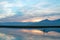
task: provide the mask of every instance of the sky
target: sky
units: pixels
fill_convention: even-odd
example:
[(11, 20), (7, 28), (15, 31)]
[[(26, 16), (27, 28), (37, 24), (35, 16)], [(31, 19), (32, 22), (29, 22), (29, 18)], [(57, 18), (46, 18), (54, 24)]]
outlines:
[(47, 19), (51, 20), (60, 19), (60, 0), (0, 0), (0, 22), (38, 22), (42, 20)]
[[(22, 29), (24, 28), (0, 28), (0, 40), (60, 40), (60, 28), (39, 28), (41, 29), (35, 28), (36, 29), (32, 28), (30, 29), (28, 28), (24, 29), (26, 28)], [(48, 32), (44, 32), (46, 31), (49, 30)], [(44, 31), (42, 30), (46, 30)], [(58, 31), (59, 31), (59, 32), (58, 33)]]

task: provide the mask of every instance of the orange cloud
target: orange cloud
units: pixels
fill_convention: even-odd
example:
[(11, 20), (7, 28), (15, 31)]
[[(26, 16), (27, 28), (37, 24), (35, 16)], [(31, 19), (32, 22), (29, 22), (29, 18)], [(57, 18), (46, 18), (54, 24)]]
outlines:
[(53, 16), (48, 18), (50, 20), (55, 20), (60, 18), (59, 16)]
[(44, 19), (45, 18), (33, 18), (29, 19), (23, 20), (20, 22), (38, 22)]

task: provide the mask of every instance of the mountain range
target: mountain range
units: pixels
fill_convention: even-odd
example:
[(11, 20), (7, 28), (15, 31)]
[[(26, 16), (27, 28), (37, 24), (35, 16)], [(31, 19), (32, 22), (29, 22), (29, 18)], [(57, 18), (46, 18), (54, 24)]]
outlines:
[(39, 22), (0, 22), (0, 26), (60, 26), (60, 19), (56, 20), (50, 20), (46, 19), (44, 20), (43, 20)]

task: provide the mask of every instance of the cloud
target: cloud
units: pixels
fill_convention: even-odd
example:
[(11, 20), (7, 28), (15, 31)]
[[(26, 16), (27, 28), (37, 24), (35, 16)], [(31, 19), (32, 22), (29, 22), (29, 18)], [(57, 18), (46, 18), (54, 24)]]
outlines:
[(0, 40), (15, 40), (15, 37), (14, 36), (3, 34), (5, 33), (0, 33)]
[[(56, 16), (57, 17), (57, 16), (60, 16), (60, 12), (59, 11), (56, 11), (57, 8), (53, 10), (53, 9), (50, 8), (48, 7), (44, 9), (38, 8), (37, 6), (35, 9), (34, 7), (32, 9), (23, 9), (23, 12), (26, 14), (24, 17), (30, 17), (28, 19), (30, 19), (30, 18), (35, 18), (38, 17), (41, 18), (42, 16), (43, 18), (48, 19), (49, 16), (52, 17), (52, 16)], [(51, 14), (54, 14), (54, 15), (51, 15)], [(59, 14), (59, 15), (56, 14)], [(40, 6), (39, 6), (40, 7)], [(57, 15), (57, 16), (56, 16)]]
[(2, 1), (4, 2), (0, 2), (0, 20), (2, 18), (11, 17), (9, 16), (14, 16), (15, 14), (14, 12), (13, 14), (12, 8), (11, 10), (12, 4), (11, 4), (6, 1)]
[[(5, 0), (7, 1), (0, 2), (0, 6), (1, 4), (4, 8), (1, 9), (0, 7), (0, 9), (5, 11), (3, 12), (4, 11), (0, 12), (0, 19), (2, 19), (3, 22), (4, 20), (4, 19), (1, 18), (6, 18), (5, 20), (8, 21), (12, 22), (11, 21), (24, 22), (36, 22), (40, 20), (40, 21), (46, 19), (52, 20), (59, 19), (60, 19), (60, 7), (59, 3), (60, 5), (59, 0), (53, 0), (55, 1), (50, 0), (52, 1), (46, 0), (23, 0), (25, 1), (21, 0), (16, 0), (10, 1), (12, 0)], [(19, 14), (23, 14), (22, 15), (21, 17)], [(16, 16), (18, 15), (19, 15), (20, 16)], [(18, 12), (19, 12), (20, 13), (18, 13)], [(2, 13), (3, 13), (3, 14), (2, 15)], [(7, 17), (8, 17), (9, 18), (7, 18)], [(42, 19), (41, 20), (41, 18), (42, 18)]]
[(37, 18), (32, 18), (24, 20), (19, 20), (22, 22), (36, 22), (40, 21), (44, 19), (42, 16), (41, 18), (35, 17)]

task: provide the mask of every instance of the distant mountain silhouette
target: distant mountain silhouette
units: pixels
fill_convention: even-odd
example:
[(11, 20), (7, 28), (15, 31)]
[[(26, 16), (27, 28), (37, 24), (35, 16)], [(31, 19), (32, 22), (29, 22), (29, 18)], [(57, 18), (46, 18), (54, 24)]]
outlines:
[[(34, 25), (39, 26), (60, 26), (60, 19), (56, 20), (51, 20), (45, 19), (47, 20), (43, 20), (39, 22), (35, 23), (34, 24)], [(33, 24), (32, 23), (32, 25), (33, 25)]]
[(60, 26), (60, 19), (56, 20), (50, 20), (46, 19), (44, 20), (43, 20), (39, 22), (0, 22), (0, 26)]

